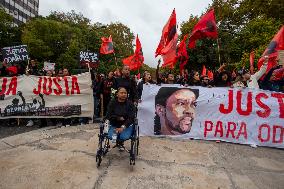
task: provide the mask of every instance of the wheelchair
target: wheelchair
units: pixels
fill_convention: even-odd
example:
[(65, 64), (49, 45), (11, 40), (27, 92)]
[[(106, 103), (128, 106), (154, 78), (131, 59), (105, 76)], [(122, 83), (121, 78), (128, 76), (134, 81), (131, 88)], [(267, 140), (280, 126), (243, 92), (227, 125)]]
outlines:
[[(101, 165), (102, 159), (110, 150), (115, 148), (117, 147), (121, 147), (119, 144), (118, 140), (117, 139), (115, 145), (111, 148), (110, 142), (111, 143), (110, 139), (108, 137), (108, 133), (104, 133), (104, 122), (101, 122), (100, 125), (100, 131), (98, 135), (99, 139), (98, 147), (96, 155), (96, 159), (97, 167), (99, 167)], [(130, 149), (126, 149), (123, 145), (124, 151), (125, 151), (129, 153), (130, 162), (130, 166), (134, 166), (135, 164), (136, 157), (138, 156), (139, 142), (139, 130), (138, 121), (136, 117), (133, 126), (134, 127), (133, 132), (129, 140), (131, 140), (130, 144)], [(119, 134), (118, 133), (117, 138), (119, 138)], [(125, 141), (121, 141), (119, 142), (123, 142)]]

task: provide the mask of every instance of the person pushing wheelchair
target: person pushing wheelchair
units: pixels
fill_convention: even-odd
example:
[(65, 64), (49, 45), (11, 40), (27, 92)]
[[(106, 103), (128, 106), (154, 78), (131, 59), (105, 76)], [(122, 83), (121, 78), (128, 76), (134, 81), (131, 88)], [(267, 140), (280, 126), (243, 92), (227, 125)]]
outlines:
[(134, 130), (134, 126), (135, 116), (136, 109), (134, 105), (127, 97), (128, 97), (127, 90), (123, 87), (119, 87), (116, 92), (116, 96), (110, 102), (108, 106), (107, 111), (105, 118), (105, 129), (107, 130), (108, 136), (108, 137), (111, 141), (115, 135), (117, 135), (116, 144), (119, 148), (120, 150), (124, 150), (124, 141), (129, 139), (132, 135)]

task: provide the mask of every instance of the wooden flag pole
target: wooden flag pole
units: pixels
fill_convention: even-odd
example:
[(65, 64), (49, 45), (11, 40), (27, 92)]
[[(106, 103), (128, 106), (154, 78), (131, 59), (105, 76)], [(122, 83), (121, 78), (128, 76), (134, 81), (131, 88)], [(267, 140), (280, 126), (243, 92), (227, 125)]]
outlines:
[(221, 66), (221, 62), (220, 53), (220, 49), (219, 38), (217, 38), (217, 44), (218, 54), (218, 58), (220, 66)]

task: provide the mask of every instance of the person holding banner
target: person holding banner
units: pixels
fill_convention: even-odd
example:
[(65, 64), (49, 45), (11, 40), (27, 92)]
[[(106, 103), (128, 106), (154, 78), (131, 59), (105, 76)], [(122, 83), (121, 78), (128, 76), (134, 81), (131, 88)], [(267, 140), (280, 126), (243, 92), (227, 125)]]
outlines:
[(101, 81), (101, 83), (99, 87), (100, 99), (103, 106), (103, 115), (106, 115), (107, 107), (111, 99), (111, 89), (114, 88), (115, 84), (114, 72), (110, 71), (107, 78)]
[(39, 75), (39, 70), (38, 69), (37, 62), (35, 60), (31, 60), (29, 65), (28, 66), (28, 70), (27, 70), (29, 75)]
[(214, 75), (214, 85), (217, 87), (230, 87), (232, 86), (231, 79), (231, 74), (227, 71), (225, 70), (226, 64), (222, 64)]
[(197, 89), (182, 88), (172, 87), (163, 87), (159, 89), (159, 90), (155, 98), (155, 113), (156, 115), (154, 119), (154, 131), (155, 135), (179, 135), (188, 133), (191, 131), (192, 123), (195, 117), (195, 113), (196, 101), (199, 95), (199, 90)]
[(145, 71), (143, 74), (143, 77), (141, 82), (139, 82), (137, 87), (138, 93), (138, 99), (141, 100), (142, 93), (143, 89), (143, 85), (146, 84), (146, 85), (155, 83), (152, 81), (152, 79), (151, 74), (149, 72)]
[(133, 78), (130, 77), (130, 69), (128, 65), (124, 65), (121, 71), (122, 75), (121, 77), (116, 78), (116, 85), (115, 89), (117, 89), (121, 87), (125, 88), (127, 91), (129, 101), (130, 100), (135, 103), (139, 102), (138, 101), (138, 98), (136, 82)]
[(2, 67), (0, 71), (0, 76), (3, 77), (7, 76), (8, 74), (6, 70), (7, 66), (7, 62), (5, 59), (2, 64)]
[(192, 71), (190, 75), (189, 85), (192, 86), (201, 86), (200, 77), (200, 75), (198, 71)]
[(281, 64), (281, 55), (280, 50), (277, 57), (277, 59), (278, 65), (276, 65), (272, 68), (269, 71), (265, 76), (262, 82), (261, 83), (261, 88), (265, 90), (267, 90), (279, 92), (283, 92), (284, 80), (284, 69), (282, 65)]
[(252, 75), (251, 75), (249, 71), (246, 71), (242, 73), (242, 76), (244, 80), (247, 84), (247, 87), (253, 89), (259, 89), (258, 81), (265, 73), (267, 69), (268, 61), (268, 56), (263, 57), (265, 58), (264, 63), (261, 67), (259, 71)]

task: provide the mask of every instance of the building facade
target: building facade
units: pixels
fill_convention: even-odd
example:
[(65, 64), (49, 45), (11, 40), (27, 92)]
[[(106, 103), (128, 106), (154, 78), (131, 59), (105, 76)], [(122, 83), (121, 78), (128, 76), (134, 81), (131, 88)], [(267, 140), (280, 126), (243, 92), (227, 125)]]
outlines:
[(30, 19), (38, 15), (39, 4), (39, 0), (0, 0), (0, 6), (9, 14), (14, 18), (14, 23), (17, 25), (21, 25), (19, 24), (25, 23)]

